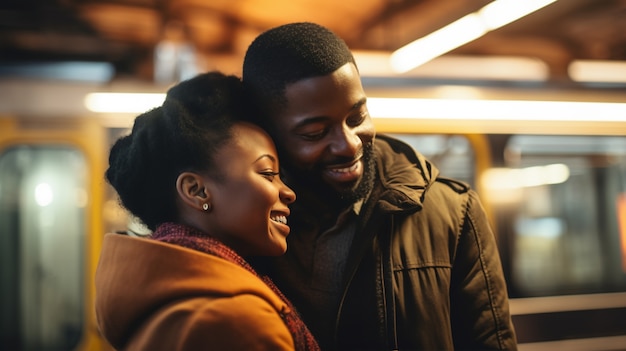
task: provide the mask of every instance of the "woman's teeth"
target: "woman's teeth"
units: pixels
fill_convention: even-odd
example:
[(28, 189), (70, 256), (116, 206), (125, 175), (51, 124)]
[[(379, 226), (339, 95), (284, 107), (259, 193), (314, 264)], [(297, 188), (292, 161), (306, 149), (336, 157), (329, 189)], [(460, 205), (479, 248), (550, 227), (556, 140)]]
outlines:
[(287, 224), (287, 220), (286, 216), (273, 216), (275, 217), (270, 217), (271, 220), (277, 222), (284, 224)]

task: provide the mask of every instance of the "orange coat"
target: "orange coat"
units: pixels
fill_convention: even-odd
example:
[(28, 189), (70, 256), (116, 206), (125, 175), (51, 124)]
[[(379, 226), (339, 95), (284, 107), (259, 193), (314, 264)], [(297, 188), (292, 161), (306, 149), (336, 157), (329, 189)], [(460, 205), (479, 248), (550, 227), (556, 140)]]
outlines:
[(106, 234), (95, 278), (97, 323), (103, 335), (117, 350), (194, 350), (294, 350), (293, 339), (279, 313), (291, 313), (286, 304), (258, 277), (241, 267), (220, 258), (189, 249), (152, 240), (116, 234)]

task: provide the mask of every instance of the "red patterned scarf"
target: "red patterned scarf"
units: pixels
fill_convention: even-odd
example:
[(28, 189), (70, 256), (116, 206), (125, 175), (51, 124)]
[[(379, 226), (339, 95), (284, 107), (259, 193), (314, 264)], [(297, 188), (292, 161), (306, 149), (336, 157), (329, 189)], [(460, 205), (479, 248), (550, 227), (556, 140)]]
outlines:
[(274, 284), (268, 276), (264, 275), (260, 275), (252, 268), (250, 264), (229, 247), (217, 240), (191, 227), (174, 223), (164, 223), (158, 227), (156, 231), (151, 236), (155, 240), (172, 244), (192, 249), (221, 258), (242, 267), (255, 275), (265, 282), (270, 288), (275, 293), (286, 303), (293, 312), (285, 314), (280, 314), (293, 337), (296, 351), (315, 351), (320, 350), (318, 345), (315, 339), (297, 313), (294, 307), (291, 303)]

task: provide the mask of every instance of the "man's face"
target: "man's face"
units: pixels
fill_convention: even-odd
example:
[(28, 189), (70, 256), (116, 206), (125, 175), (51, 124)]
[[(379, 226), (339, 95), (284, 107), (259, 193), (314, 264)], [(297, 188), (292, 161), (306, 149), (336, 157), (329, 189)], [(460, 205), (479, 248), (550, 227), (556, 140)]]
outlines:
[(369, 183), (373, 174), (372, 143), (376, 133), (366, 106), (366, 99), (357, 70), (352, 63), (347, 63), (329, 75), (304, 79), (287, 86), (285, 96), (288, 103), (272, 116), (272, 121), (275, 140), (280, 149), (286, 168), (297, 177), (297, 181), (313, 183), (333, 191), (344, 198), (359, 198), (363, 196), (363, 179), (367, 177)]

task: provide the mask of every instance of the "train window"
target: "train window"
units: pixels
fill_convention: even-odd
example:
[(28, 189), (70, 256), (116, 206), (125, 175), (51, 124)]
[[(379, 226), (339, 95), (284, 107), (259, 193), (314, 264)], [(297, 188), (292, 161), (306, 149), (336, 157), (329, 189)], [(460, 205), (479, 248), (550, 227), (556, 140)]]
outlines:
[(406, 142), (432, 162), (439, 170), (441, 175), (447, 177), (463, 181), (474, 187), (476, 167), (475, 153), (469, 141), (466, 137), (459, 135), (425, 134), (387, 134)]
[(0, 156), (0, 284), (2, 288), (0, 292), (0, 343), (4, 348), (12, 350), (67, 350), (75, 348), (83, 334), (85, 295), (84, 269), (85, 265), (84, 248), (86, 234), (85, 209), (87, 202), (86, 175), (86, 162), (83, 154), (73, 148), (61, 146), (17, 146), (5, 150)]
[(507, 261), (506, 268), (512, 297), (546, 296), (626, 291), (626, 137), (590, 136), (536, 136), (516, 135), (509, 139), (503, 151), (504, 167), (491, 169), (480, 178), (487, 192), (487, 199), (495, 206), (500, 235), (505, 234), (506, 242), (503, 255)]

